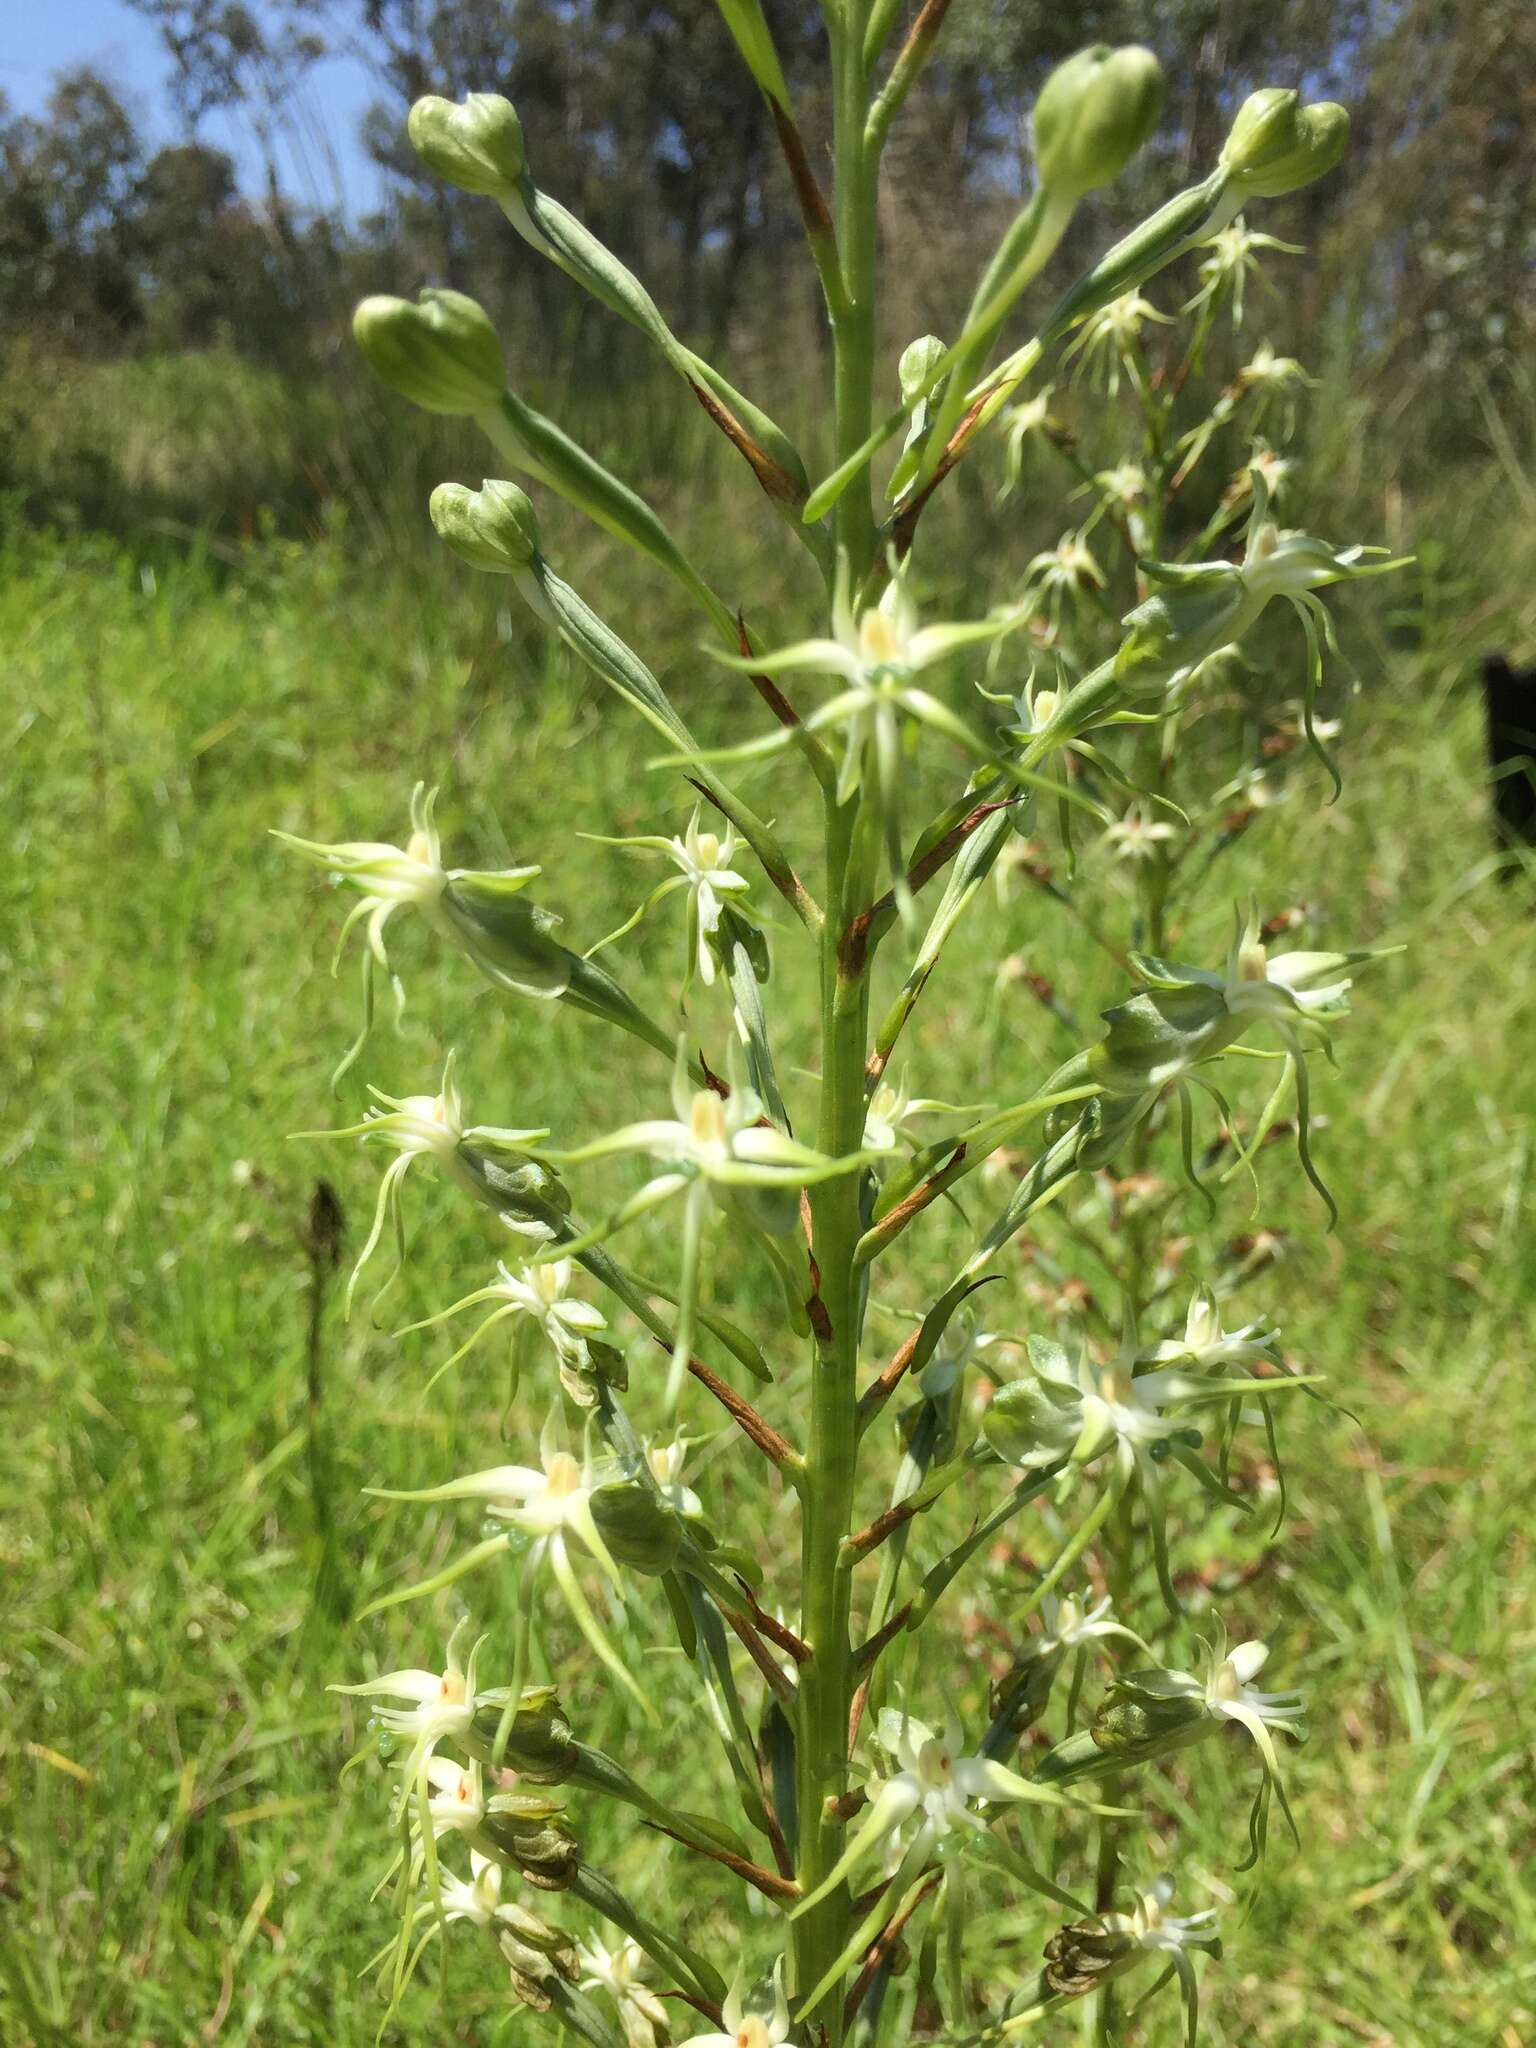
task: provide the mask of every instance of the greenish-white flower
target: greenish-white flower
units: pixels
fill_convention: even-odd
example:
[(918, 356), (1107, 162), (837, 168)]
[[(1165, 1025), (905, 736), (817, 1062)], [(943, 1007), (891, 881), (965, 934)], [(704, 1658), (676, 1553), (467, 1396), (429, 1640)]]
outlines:
[(441, 1672), (417, 1668), (396, 1670), (356, 1685), (331, 1684), (328, 1691), (369, 1699), (392, 1699), (402, 1704), (373, 1707), (373, 1714), (380, 1726), (409, 1745), (401, 1767), (402, 1798), (409, 1797), (420, 1774), (431, 1761), (439, 1742), (463, 1740), (471, 1731), (477, 1706), (476, 1671), (483, 1638), (473, 1645), (466, 1660), (459, 1653), (469, 1623), (461, 1621), (449, 1639)]
[(783, 2048), (790, 2040), (790, 2018), (783, 1990), (781, 1969), (776, 1969), (774, 1977), (774, 2001), (766, 2012), (748, 2009), (739, 1972), (723, 2002), (721, 2014), (725, 2030), (698, 2034), (680, 2044), (680, 2048)]
[(373, 1017), (375, 966), (390, 976), (398, 1010), (404, 1003), (403, 985), (392, 969), (385, 943), (386, 926), (402, 909), (419, 913), (440, 939), (475, 958), (469, 923), (454, 897), (455, 886), (508, 897), (539, 876), (542, 870), (533, 863), (495, 872), (446, 869), (435, 814), (438, 791), (418, 782), (410, 796), (410, 833), (403, 848), (386, 842), (313, 842), (279, 830), (272, 835), (325, 870), (337, 885), (356, 889), (360, 896), (343, 923), (333, 963), (335, 973), (350, 933), (361, 922), (364, 926), (362, 1029), (333, 1075), (333, 1084), (351, 1067), (367, 1038)]
[(716, 953), (724, 905), (749, 894), (751, 883), (733, 867), (738, 845), (735, 829), (728, 825), (723, 834), (702, 827), (696, 807), (682, 836), (651, 835), (613, 838), (584, 835), (627, 850), (658, 853), (670, 860), (678, 872), (661, 882), (621, 926), (589, 950), (588, 958), (634, 929), (650, 910), (678, 890), (686, 890), (690, 979), (695, 969), (704, 985), (713, 986), (717, 976)]
[(893, 1890), (902, 1882), (901, 1873), (917, 1870), (934, 1849), (958, 1831), (986, 1835), (993, 1820), (979, 1809), (982, 1804), (1059, 1803), (1059, 1795), (1026, 1779), (987, 1755), (963, 1753), (961, 1728), (952, 1714), (941, 1734), (896, 1708), (885, 1708), (878, 1717), (874, 1746), (891, 1769), (870, 1774), (868, 1807), (852, 1831), (841, 1856), (821, 1884), (795, 1906), (795, 1918), (846, 1879), (870, 1851), (916, 1821), (916, 1828), (904, 1850)]
[(894, 572), (877, 604), (856, 610), (841, 576), (833, 601), (832, 637), (808, 639), (761, 655), (716, 657), (746, 672), (774, 677), (803, 670), (834, 676), (843, 686), (794, 727), (783, 727), (759, 739), (697, 757), (722, 762), (759, 759), (785, 751), (803, 735), (836, 728), (845, 736), (835, 796), (841, 804), (865, 790), (877, 809), (898, 900), (904, 909), (911, 899), (904, 880), (903, 785), (909, 778), (902, 742), (903, 726), (913, 720), (948, 738), (974, 759), (989, 758), (978, 735), (917, 679), (961, 649), (990, 642), (1024, 624), (1027, 614), (1021, 607), (981, 621), (922, 625), (904, 573)]
[(500, 1151), (520, 1155), (548, 1134), (547, 1130), (519, 1130), (464, 1124), (462, 1098), (453, 1074), (453, 1053), (448, 1054), (437, 1095), (390, 1096), (370, 1086), (375, 1104), (358, 1124), (333, 1130), (302, 1133), (301, 1137), (354, 1137), (383, 1145), (396, 1153), (382, 1176), (371, 1228), (348, 1280), (344, 1303), (349, 1314), (357, 1282), (381, 1239), (387, 1221), (393, 1223), (397, 1244), (396, 1274), (404, 1260), (404, 1234), (400, 1186), (417, 1159), (426, 1159), (477, 1199), (483, 1191), (471, 1160), (477, 1151)]
[(409, 1326), (401, 1335), (435, 1326), (469, 1308), (492, 1304), (491, 1311), (432, 1378), (454, 1367), (496, 1327), (513, 1320), (525, 1341), (518, 1346), (518, 1363), (526, 1351), (526, 1338), (543, 1337), (561, 1363), (580, 1373), (590, 1364), (589, 1340), (605, 1333), (609, 1325), (601, 1310), (570, 1292), (575, 1269), (569, 1257), (513, 1269), (498, 1261), (495, 1280), (434, 1315)]
[(1183, 310), (1187, 312), (1207, 308), (1214, 311), (1221, 298), (1231, 299), (1233, 327), (1241, 327), (1244, 315), (1245, 286), (1250, 277), (1264, 281), (1259, 251), (1270, 250), (1291, 255), (1303, 254), (1301, 247), (1253, 230), (1239, 217), (1202, 245), (1208, 251), (1199, 267), (1200, 288)]
[(657, 2048), (669, 2038), (667, 2010), (646, 1982), (648, 1959), (636, 1941), (626, 1938), (611, 1949), (595, 1934), (577, 1944), (581, 1988), (602, 1990), (615, 2006), (627, 2048)]
[(578, 1148), (544, 1155), (559, 1165), (575, 1165), (626, 1153), (647, 1154), (660, 1169), (614, 1213), (563, 1248), (570, 1254), (604, 1241), (633, 1221), (675, 1198), (683, 1202), (677, 1318), (667, 1390), (668, 1407), (675, 1406), (688, 1365), (698, 1306), (703, 1229), (710, 1197), (725, 1201), (743, 1191), (790, 1196), (805, 1187), (861, 1169), (867, 1162), (864, 1152), (836, 1160), (805, 1145), (769, 1124), (756, 1092), (737, 1082), (725, 1093), (692, 1087), (684, 1047), (680, 1046), (672, 1083), (673, 1116), (634, 1122)]
[(1078, 374), (1087, 374), (1092, 383), (1102, 374), (1109, 397), (1118, 396), (1122, 371), (1138, 372), (1142, 330), (1148, 323), (1171, 324), (1170, 316), (1164, 315), (1138, 290), (1132, 289), (1107, 303), (1084, 322), (1080, 332), (1067, 349), (1064, 361), (1079, 357)]
[(1193, 1293), (1187, 1311), (1183, 1338), (1164, 1339), (1146, 1357), (1153, 1363), (1180, 1366), (1194, 1372), (1220, 1372), (1231, 1366), (1244, 1367), (1273, 1357), (1278, 1331), (1265, 1321), (1254, 1322), (1229, 1332), (1223, 1328), (1219, 1307), (1210, 1288), (1200, 1287)]

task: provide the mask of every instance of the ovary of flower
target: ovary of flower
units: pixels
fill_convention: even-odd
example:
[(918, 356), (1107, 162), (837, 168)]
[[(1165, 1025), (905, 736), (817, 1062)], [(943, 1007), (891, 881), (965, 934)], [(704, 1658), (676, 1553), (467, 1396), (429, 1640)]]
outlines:
[(1060, 1795), (1031, 1783), (992, 1758), (960, 1753), (961, 1731), (952, 1716), (942, 1736), (895, 1708), (886, 1708), (879, 1716), (875, 1743), (896, 1768), (890, 1775), (870, 1778), (870, 1804), (830, 1874), (794, 1909), (796, 1918), (844, 1880), (869, 1850), (916, 1818), (919, 1823), (902, 1859), (902, 1868), (914, 1871), (933, 1848), (957, 1829), (986, 1834), (992, 1822), (973, 1802), (1011, 1803), (1029, 1801), (1058, 1804)]
[(595, 1935), (577, 1944), (581, 1989), (602, 1989), (616, 2006), (628, 2048), (652, 2048), (657, 2039), (666, 2039), (667, 2009), (644, 1981), (648, 1959), (636, 1941), (627, 1938), (611, 1950)]
[(516, 1151), (548, 1135), (546, 1130), (510, 1130), (464, 1125), (461, 1095), (453, 1075), (454, 1057), (451, 1051), (446, 1060), (438, 1094), (396, 1098), (370, 1086), (375, 1103), (359, 1124), (334, 1130), (302, 1133), (305, 1138), (359, 1137), (363, 1142), (380, 1142), (396, 1152), (382, 1176), (371, 1229), (350, 1275), (345, 1293), (345, 1309), (349, 1315), (357, 1281), (378, 1245), (388, 1219), (396, 1225), (397, 1273), (405, 1251), (399, 1189), (414, 1160), (425, 1157), (471, 1192), (478, 1192), (476, 1182), (460, 1152), (466, 1141), (478, 1140), (497, 1149)]
[(1150, 819), (1140, 806), (1132, 806), (1117, 820), (1111, 823), (1104, 833), (1105, 843), (1113, 848), (1117, 859), (1145, 860), (1153, 857), (1159, 844), (1165, 843), (1176, 836), (1174, 826), (1167, 821)]
[(410, 1797), (424, 1765), (428, 1765), (439, 1742), (462, 1739), (471, 1730), (477, 1706), (476, 1673), (480, 1642), (474, 1644), (466, 1662), (460, 1663), (458, 1651), (468, 1624), (460, 1623), (449, 1639), (442, 1672), (404, 1668), (356, 1685), (331, 1685), (328, 1690), (344, 1695), (368, 1698), (393, 1698), (408, 1704), (373, 1708), (376, 1720), (391, 1733), (412, 1741), (401, 1771), (402, 1797)]
[(782, 1988), (780, 1972), (775, 1970), (775, 2004), (767, 2015), (745, 2009), (739, 1974), (722, 2004), (721, 2015), (726, 2031), (698, 2034), (679, 2044), (679, 2048), (782, 2048), (790, 2039), (790, 2019)]
[(498, 1325), (509, 1319), (523, 1320), (546, 1339), (562, 1362), (582, 1371), (589, 1362), (588, 1340), (608, 1329), (606, 1317), (596, 1306), (569, 1294), (574, 1268), (570, 1258), (560, 1258), (513, 1272), (504, 1262), (498, 1262), (496, 1279), (434, 1315), (407, 1327), (402, 1335), (437, 1325), (471, 1307), (492, 1303), (497, 1304), (449, 1359), (438, 1369), (429, 1385), (458, 1363)]

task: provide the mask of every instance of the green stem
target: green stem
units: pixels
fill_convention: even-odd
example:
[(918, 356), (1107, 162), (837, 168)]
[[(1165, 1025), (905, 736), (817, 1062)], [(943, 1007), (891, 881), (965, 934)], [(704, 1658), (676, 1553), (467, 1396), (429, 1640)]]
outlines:
[[(810, 1653), (799, 1673), (796, 1755), (798, 1828), (795, 1877), (806, 1895), (819, 1891), (840, 1853), (844, 1832), (825, 1818), (827, 1801), (841, 1798), (848, 1785), (848, 1725), (855, 1678), (849, 1627), (850, 1574), (839, 1569), (843, 1544), (852, 1530), (858, 1439), (858, 1368), (864, 1288), (854, 1257), (862, 1227), (859, 1176), (843, 1176), (811, 1191), (812, 1243), (819, 1277), (809, 1431), (799, 1488), (802, 1507), (802, 1637)], [(849, 0), (831, 28), (834, 99), (835, 217), (846, 298), (833, 323), (836, 446), (840, 461), (861, 444), (869, 430), (873, 402), (876, 163), (863, 148), (871, 77), (864, 50), (869, 0)], [(865, 1070), (868, 1034), (867, 959), (845, 970), (836, 943), (857, 905), (858, 800), (840, 806), (826, 795), (826, 915), (820, 936), (822, 1081), (818, 1143), (841, 1155), (860, 1147), (866, 1112)], [(843, 1986), (837, 1964), (847, 1945), (852, 1907), (846, 1884), (832, 1889), (794, 1923), (795, 1982), (802, 1996), (829, 1980), (814, 2013), (827, 2048), (840, 2048), (844, 2037)], [(868, 474), (838, 500), (833, 536), (855, 589), (873, 564), (877, 533)]]

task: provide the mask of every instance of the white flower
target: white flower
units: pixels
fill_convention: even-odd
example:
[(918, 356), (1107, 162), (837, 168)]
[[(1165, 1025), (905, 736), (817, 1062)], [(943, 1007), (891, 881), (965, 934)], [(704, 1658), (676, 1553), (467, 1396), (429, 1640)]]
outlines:
[(722, 2006), (722, 2016), (726, 2031), (695, 2035), (682, 2044), (679, 2048), (782, 2048), (790, 2039), (790, 2020), (782, 1986), (780, 1969), (775, 1969), (775, 1997), (772, 2009), (766, 2015), (745, 2009), (739, 1975), (731, 1987)]
[(382, 1178), (370, 1231), (350, 1275), (344, 1297), (348, 1315), (358, 1279), (378, 1245), (387, 1220), (394, 1224), (398, 1258), (386, 1289), (403, 1263), (404, 1239), (400, 1187), (414, 1160), (425, 1157), (470, 1193), (479, 1195), (480, 1187), (462, 1148), (470, 1144), (489, 1149), (518, 1152), (548, 1135), (547, 1130), (515, 1130), (484, 1126), (464, 1126), (461, 1095), (453, 1075), (454, 1054), (448, 1054), (437, 1094), (396, 1098), (370, 1086), (376, 1106), (369, 1109), (360, 1123), (338, 1129), (298, 1134), (305, 1138), (359, 1137), (363, 1142), (380, 1142), (396, 1152)]
[[(506, 1465), (484, 1469), (423, 1490), (365, 1489), (373, 1497), (418, 1504), (472, 1500), (480, 1503), (487, 1518), (533, 1537), (523, 1582), (527, 1588), (546, 1562), (569, 1611), (593, 1651), (650, 1716), (654, 1710), (607, 1639), (576, 1576), (570, 1554), (571, 1538), (592, 1558), (622, 1600), (623, 1588), (618, 1567), (592, 1513), (593, 1492), (616, 1476), (608, 1464), (598, 1467), (586, 1455), (580, 1460), (559, 1445), (552, 1417), (540, 1437), (540, 1467)], [(479, 1544), (445, 1574), (414, 1591), (421, 1593), (507, 1549), (508, 1537), (494, 1535)]]
[(1021, 478), (1028, 444), (1035, 436), (1048, 437), (1053, 424), (1049, 405), (1055, 386), (1048, 385), (1032, 396), (1012, 406), (1002, 417), (1005, 440), (1006, 481), (1000, 497), (1006, 498), (1017, 486)]
[(664, 2006), (644, 1981), (648, 1960), (637, 1942), (627, 1938), (611, 1950), (596, 1935), (577, 1944), (577, 1956), (581, 1971), (580, 1984), (583, 1989), (601, 1989), (611, 1998), (617, 2010), (627, 2048), (653, 2048), (667, 2037), (668, 2017)]
[(1170, 317), (1160, 313), (1139, 291), (1132, 290), (1115, 298), (1087, 320), (1066, 353), (1066, 360), (1080, 354), (1079, 372), (1106, 369), (1108, 395), (1117, 396), (1122, 368), (1130, 369), (1134, 375), (1139, 371), (1142, 327), (1149, 321), (1171, 325)]
[[(385, 842), (312, 842), (278, 830), (273, 836), (325, 869), (335, 883), (357, 889), (362, 896), (344, 921), (332, 967), (335, 972), (350, 932), (359, 921), (367, 920), (363, 960), (364, 1016), (361, 1032), (332, 1077), (337, 1082), (353, 1063), (368, 1034), (372, 1022), (374, 965), (390, 974), (398, 1008), (404, 1005), (403, 986), (391, 970), (385, 944), (385, 928), (397, 910), (418, 910), (438, 934), (456, 946), (462, 942), (451, 919), (444, 913), (443, 899), (451, 883), (467, 871), (445, 869), (434, 813), (438, 791), (418, 782), (410, 799), (411, 831), (404, 849)], [(491, 880), (502, 893), (517, 890), (541, 874), (539, 866), (527, 865), (474, 879)]]
[(636, 851), (660, 853), (670, 859), (679, 871), (658, 885), (629, 919), (588, 951), (588, 959), (634, 929), (651, 909), (680, 888), (688, 891), (689, 976), (696, 970), (706, 986), (712, 986), (716, 978), (716, 963), (711, 941), (719, 931), (723, 901), (749, 893), (751, 882), (732, 867), (738, 845), (734, 827), (728, 826), (723, 836), (700, 827), (700, 812), (696, 807), (682, 837), (653, 835), (611, 838), (600, 835), (584, 835), (601, 843)]
[(465, 1663), (459, 1660), (459, 1648), (469, 1624), (462, 1620), (449, 1638), (442, 1672), (403, 1668), (356, 1685), (333, 1684), (327, 1689), (340, 1694), (368, 1698), (392, 1698), (407, 1703), (402, 1706), (376, 1707), (372, 1710), (379, 1724), (393, 1734), (410, 1740), (411, 1746), (402, 1765), (402, 1798), (408, 1798), (423, 1767), (429, 1764), (437, 1745), (446, 1740), (462, 1741), (471, 1730), (477, 1708), (476, 1669), (482, 1639), (474, 1644)]
[(871, 1094), (867, 1107), (864, 1134), (864, 1148), (871, 1153), (892, 1153), (902, 1141), (916, 1143), (915, 1135), (907, 1128), (915, 1119), (932, 1116), (968, 1117), (977, 1113), (977, 1106), (946, 1103), (936, 1099), (911, 1096), (904, 1081), (893, 1082), (882, 1080)]
[(951, 1715), (941, 1736), (896, 1708), (886, 1708), (878, 1716), (875, 1745), (896, 1768), (890, 1775), (872, 1774), (869, 1783), (870, 1803), (832, 1870), (815, 1890), (795, 1906), (796, 1918), (844, 1880), (870, 1849), (898, 1832), (914, 1817), (918, 1824), (892, 1882), (899, 1885), (902, 1873), (917, 1869), (935, 1846), (958, 1830), (986, 1834), (992, 1818), (976, 1810), (975, 1802), (1007, 1803), (1024, 1802), (1059, 1803), (1060, 1795), (1025, 1779), (990, 1757), (960, 1753), (961, 1729)]
[(1020, 602), (1034, 614), (1044, 614), (1052, 634), (1059, 632), (1063, 615), (1068, 606), (1104, 587), (1105, 577), (1082, 533), (1064, 533), (1056, 547), (1036, 554), (1028, 565)]
[(1193, 1294), (1187, 1312), (1183, 1339), (1164, 1339), (1148, 1354), (1150, 1361), (1160, 1364), (1178, 1364), (1197, 1372), (1216, 1372), (1231, 1366), (1244, 1367), (1271, 1356), (1278, 1332), (1270, 1325), (1258, 1321), (1227, 1333), (1223, 1328), (1216, 1299), (1209, 1289), (1201, 1286)]
[(1176, 835), (1174, 826), (1167, 821), (1150, 819), (1141, 807), (1133, 805), (1118, 819), (1111, 823), (1104, 833), (1105, 843), (1113, 847), (1117, 857), (1134, 861), (1152, 858), (1158, 845), (1173, 839)]
[(1264, 249), (1295, 255), (1303, 253), (1300, 247), (1248, 229), (1240, 217), (1204, 244), (1209, 253), (1198, 269), (1202, 286), (1182, 310), (1208, 309), (1213, 314), (1222, 294), (1231, 295), (1234, 327), (1240, 327), (1243, 321), (1245, 284), (1249, 276), (1263, 277), (1257, 252)]
[(904, 915), (911, 896), (905, 885), (905, 851), (901, 824), (903, 785), (909, 778), (903, 755), (903, 725), (910, 718), (952, 740), (975, 759), (990, 759), (988, 750), (965, 722), (915, 679), (958, 650), (996, 639), (1024, 624), (1026, 615), (1020, 608), (982, 621), (922, 626), (903, 573), (893, 573), (878, 603), (855, 612), (844, 578), (835, 593), (831, 637), (812, 639), (761, 655), (719, 658), (746, 672), (774, 677), (796, 671), (820, 672), (838, 678), (844, 687), (797, 724), (741, 745), (694, 757), (724, 762), (752, 760), (780, 752), (806, 735), (836, 726), (845, 736), (835, 797), (843, 804), (862, 788), (870, 792), (878, 809), (898, 903)]
[(663, 1498), (676, 1513), (689, 1519), (701, 1517), (703, 1511), (699, 1495), (682, 1482), (682, 1473), (689, 1446), (687, 1438), (680, 1435), (665, 1444), (647, 1442), (645, 1446), (646, 1463)]
[(628, 1152), (646, 1153), (662, 1168), (610, 1216), (561, 1248), (574, 1255), (613, 1236), (619, 1229), (674, 1197), (683, 1196), (677, 1317), (667, 1391), (668, 1408), (674, 1408), (687, 1369), (698, 1306), (703, 1229), (709, 1195), (728, 1200), (735, 1190), (754, 1188), (793, 1194), (802, 1188), (864, 1167), (863, 1152), (835, 1160), (802, 1144), (767, 1123), (761, 1101), (751, 1089), (737, 1082), (726, 1094), (691, 1087), (684, 1045), (680, 1043), (672, 1084), (673, 1118), (637, 1121), (577, 1149), (543, 1155), (558, 1165), (577, 1164)]
[(1022, 2031), (1054, 2006), (1104, 1988), (1152, 1958), (1164, 1967), (1159, 1986), (1171, 1975), (1178, 1978), (1184, 2010), (1186, 2048), (1194, 2048), (1198, 2030), (1198, 1987), (1189, 1952), (1200, 1951), (1220, 1957), (1222, 1944), (1214, 1931), (1214, 1909), (1182, 1917), (1166, 1912), (1175, 1887), (1166, 1874), (1138, 1894), (1130, 1912), (1106, 1911), (1091, 1922), (1064, 1928), (1047, 1942), (1044, 1987), (1050, 1996), (1007, 2021), (999, 2032), (1004, 2040)]
[(1059, 1598), (1047, 1593), (1040, 1605), (1044, 1634), (1037, 1647), (1041, 1655), (1084, 1649), (1093, 1640), (1118, 1637), (1146, 1647), (1141, 1638), (1128, 1628), (1110, 1619), (1112, 1600), (1106, 1596), (1090, 1608), (1074, 1594)]
[(429, 1385), (460, 1361), (498, 1325), (509, 1319), (519, 1320), (522, 1330), (544, 1336), (562, 1363), (582, 1372), (590, 1363), (588, 1340), (608, 1330), (608, 1322), (599, 1308), (569, 1294), (574, 1268), (570, 1258), (560, 1258), (514, 1271), (498, 1261), (496, 1281), (474, 1291), (437, 1314), (405, 1328), (402, 1335), (437, 1325), (468, 1308), (490, 1302), (497, 1304), (453, 1355), (438, 1369)]

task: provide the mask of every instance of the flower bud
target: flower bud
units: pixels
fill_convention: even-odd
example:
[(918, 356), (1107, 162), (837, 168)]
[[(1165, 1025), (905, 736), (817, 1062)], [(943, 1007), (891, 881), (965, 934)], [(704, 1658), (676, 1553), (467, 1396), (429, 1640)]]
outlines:
[(375, 375), (390, 388), (427, 411), (455, 416), (484, 413), (499, 403), (507, 381), (501, 344), (487, 315), (473, 299), (451, 290), (426, 288), (415, 303), (386, 295), (369, 296), (358, 305), (353, 318), (353, 333)]
[(653, 1577), (668, 1571), (676, 1557), (682, 1535), (676, 1514), (649, 1488), (630, 1480), (598, 1486), (592, 1493), (590, 1503), (593, 1520), (615, 1560)]
[(1302, 106), (1297, 91), (1270, 87), (1251, 94), (1239, 110), (1221, 155), (1221, 165), (1244, 196), (1276, 197), (1304, 186), (1331, 170), (1341, 159), (1348, 142), (1349, 117), (1343, 106), (1325, 101)]
[(1074, 54), (1049, 75), (1036, 101), (1032, 119), (1033, 146), (1040, 182), (1054, 195), (1070, 202), (1111, 183), (1152, 133), (1162, 106), (1162, 74), (1154, 53), (1136, 44), (1117, 48), (1098, 43)]
[(535, 510), (527, 494), (511, 482), (489, 478), (477, 492), (457, 483), (442, 483), (434, 489), (428, 509), (438, 535), (454, 553), (477, 569), (491, 573), (510, 573), (531, 564), (539, 552), (539, 532)]
[(410, 141), (427, 168), (446, 181), (471, 194), (501, 198), (515, 187), (526, 166), (522, 128), (512, 103), (497, 94), (471, 93), (460, 104), (432, 94), (417, 100), (410, 109), (407, 126)]

